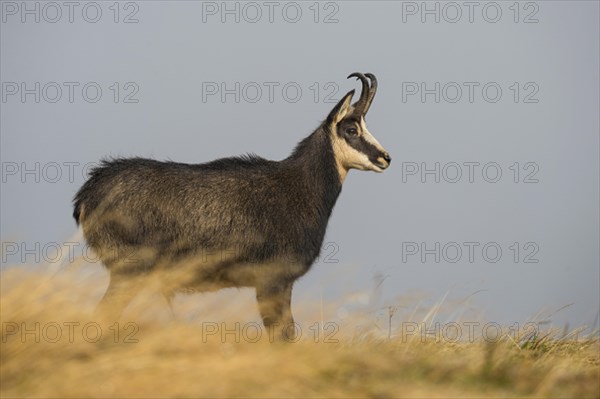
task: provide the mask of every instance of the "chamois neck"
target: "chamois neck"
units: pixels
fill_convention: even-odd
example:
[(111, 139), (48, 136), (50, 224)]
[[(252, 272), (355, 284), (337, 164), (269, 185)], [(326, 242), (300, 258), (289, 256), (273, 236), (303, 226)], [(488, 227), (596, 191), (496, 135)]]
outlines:
[(340, 193), (343, 180), (339, 173), (337, 166), (331, 141), (326, 130), (320, 127), (310, 135), (300, 142), (289, 157), (281, 162), (294, 169), (300, 173), (300, 178), (303, 182), (312, 192), (317, 193), (322, 205), (330, 212), (334, 205)]
[(314, 132), (299, 143), (289, 157), (282, 162), (292, 165), (300, 168), (314, 180), (316, 178), (326, 178), (328, 183), (337, 183), (333, 185), (341, 185), (343, 178), (339, 174), (332, 145), (327, 133), (323, 128), (319, 128)]

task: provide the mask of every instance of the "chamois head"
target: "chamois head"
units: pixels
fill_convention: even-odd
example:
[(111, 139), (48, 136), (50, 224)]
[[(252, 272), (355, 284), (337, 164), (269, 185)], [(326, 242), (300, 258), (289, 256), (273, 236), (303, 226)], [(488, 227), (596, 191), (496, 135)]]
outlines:
[(355, 90), (352, 90), (345, 95), (332, 110), (327, 118), (326, 123), (330, 134), (338, 169), (343, 180), (350, 169), (369, 170), (382, 173), (390, 164), (391, 158), (389, 154), (373, 136), (368, 130), (365, 121), (365, 116), (369, 109), (377, 89), (377, 80), (373, 74), (352, 73), (348, 78), (355, 77), (362, 82), (362, 92), (359, 100), (352, 105), (351, 103)]

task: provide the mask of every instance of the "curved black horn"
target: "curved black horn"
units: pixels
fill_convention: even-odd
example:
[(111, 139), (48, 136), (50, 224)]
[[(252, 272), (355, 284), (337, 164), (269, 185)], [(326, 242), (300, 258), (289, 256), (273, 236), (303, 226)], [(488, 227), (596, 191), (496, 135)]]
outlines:
[(368, 101), (370, 89), (369, 82), (367, 78), (363, 74), (355, 72), (355, 73), (350, 74), (347, 78), (355, 77), (360, 80), (362, 84), (362, 90), (361, 95), (358, 101), (354, 105), (354, 111), (360, 115), (364, 115), (368, 107)]
[(366, 104), (364, 113), (366, 114), (368, 111), (370, 107), (377, 90), (377, 81), (376, 76), (370, 73), (366, 73), (365, 76), (371, 81), (368, 99)]

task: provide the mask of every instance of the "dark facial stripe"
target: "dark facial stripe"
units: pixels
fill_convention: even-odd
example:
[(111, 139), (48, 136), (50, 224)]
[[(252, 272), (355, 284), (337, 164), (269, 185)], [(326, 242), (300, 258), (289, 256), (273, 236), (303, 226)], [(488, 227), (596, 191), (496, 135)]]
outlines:
[(369, 142), (362, 136), (352, 139), (346, 139), (346, 142), (352, 147), (358, 151), (365, 154), (369, 159), (372, 163), (376, 164), (380, 163), (377, 160), (378, 158), (383, 156), (382, 152)]

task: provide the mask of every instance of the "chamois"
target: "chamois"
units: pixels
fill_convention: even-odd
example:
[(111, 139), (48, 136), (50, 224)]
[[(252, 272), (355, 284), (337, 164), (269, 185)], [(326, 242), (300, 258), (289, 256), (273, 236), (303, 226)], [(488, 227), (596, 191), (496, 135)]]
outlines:
[(272, 161), (253, 155), (225, 158), (202, 164), (188, 164), (139, 158), (122, 158), (105, 160), (91, 171), (89, 178), (74, 197), (74, 218), (82, 227), (84, 237), (110, 273), (110, 284), (96, 311), (117, 317), (144, 285), (137, 277), (150, 275), (160, 271), (160, 290), (169, 303), (177, 292), (204, 292), (229, 287), (255, 287), (259, 309), (265, 328), (278, 329), (280, 338), (293, 338), (291, 299), (293, 283), (308, 271), (320, 252), (328, 221), (349, 169), (383, 172), (391, 162), (390, 156), (368, 130), (364, 119), (377, 90), (377, 80), (373, 74), (352, 73), (348, 78), (355, 77), (361, 81), (362, 91), (359, 100), (351, 104), (355, 90), (349, 91), (335, 106), (315, 131), (299, 143), (289, 157), (280, 161)]

